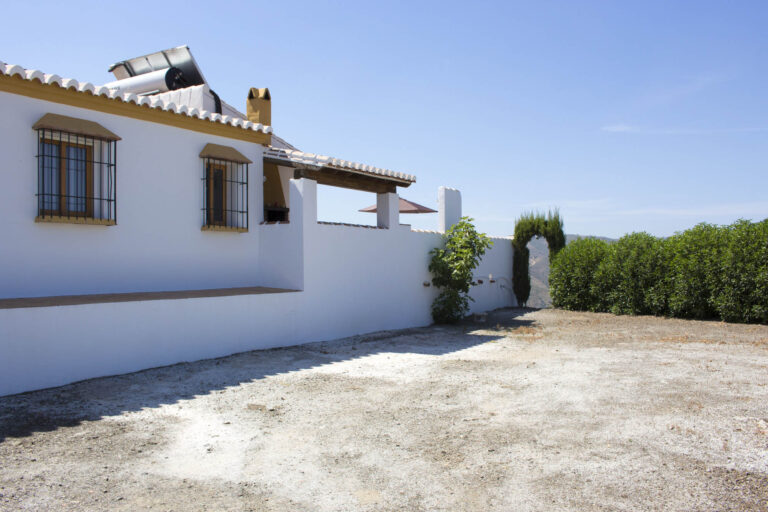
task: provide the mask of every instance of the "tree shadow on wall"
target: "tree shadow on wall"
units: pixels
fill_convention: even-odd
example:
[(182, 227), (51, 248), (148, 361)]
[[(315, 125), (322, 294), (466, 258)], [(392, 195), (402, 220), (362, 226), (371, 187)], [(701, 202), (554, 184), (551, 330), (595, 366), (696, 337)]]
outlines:
[(74, 427), (85, 421), (95, 421), (108, 416), (171, 404), (278, 375), (366, 357), (382, 353), (407, 353), (438, 356), (448, 354), (502, 338), (511, 330), (532, 325), (533, 321), (518, 317), (535, 310), (531, 308), (501, 309), (488, 314), (486, 322), (479, 324), (468, 320), (456, 326), (433, 326), (360, 335), (331, 341), (317, 342), (288, 347), (246, 352), (223, 357), (150, 369), (128, 374), (91, 379), (59, 387), (13, 395), (0, 398), (0, 443), (11, 437), (25, 437), (37, 432), (52, 431), (62, 427)]

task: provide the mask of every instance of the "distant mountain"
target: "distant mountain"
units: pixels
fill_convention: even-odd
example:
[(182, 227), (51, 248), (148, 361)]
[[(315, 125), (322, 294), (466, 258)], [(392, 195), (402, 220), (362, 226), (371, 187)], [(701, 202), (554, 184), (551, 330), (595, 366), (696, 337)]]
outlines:
[[(536, 308), (551, 307), (551, 300), (548, 285), (549, 263), (548, 245), (544, 238), (533, 239), (528, 245), (530, 253), (529, 268), (529, 272), (531, 280), (531, 291), (527, 306)], [(566, 235), (566, 243), (579, 238), (585, 238), (589, 236), (577, 235)], [(610, 241), (615, 240), (605, 237), (590, 237)]]

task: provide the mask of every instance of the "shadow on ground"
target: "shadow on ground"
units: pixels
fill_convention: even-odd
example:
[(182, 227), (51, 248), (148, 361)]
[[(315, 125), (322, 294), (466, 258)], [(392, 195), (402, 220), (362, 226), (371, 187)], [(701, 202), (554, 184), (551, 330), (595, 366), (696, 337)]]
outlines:
[[(535, 322), (518, 317), (536, 310), (532, 308), (513, 308), (491, 312), (484, 323), (475, 323), (469, 320), (454, 326), (436, 326), (381, 332), (329, 341), (310, 343), (296, 346), (246, 352), (224, 357), (145, 370), (135, 373), (92, 379), (58, 387), (0, 398), (0, 442), (10, 437), (25, 437), (37, 432), (44, 432), (120, 414), (174, 403), (268, 377), (383, 353), (410, 353), (439, 356), (462, 350), (503, 337), (506, 330), (529, 326)], [(486, 333), (499, 330), (498, 336)], [(221, 372), (221, 365), (227, 368), (226, 372)]]

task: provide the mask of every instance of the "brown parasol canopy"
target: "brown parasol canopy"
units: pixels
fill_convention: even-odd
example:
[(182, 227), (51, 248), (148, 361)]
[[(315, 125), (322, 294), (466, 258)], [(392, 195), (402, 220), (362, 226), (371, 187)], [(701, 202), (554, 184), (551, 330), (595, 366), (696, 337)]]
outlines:
[[(399, 197), (399, 212), (409, 214), (436, 213), (436, 210), (423, 206), (411, 201)], [(377, 213), (377, 207), (375, 204), (360, 210), (360, 212)]]

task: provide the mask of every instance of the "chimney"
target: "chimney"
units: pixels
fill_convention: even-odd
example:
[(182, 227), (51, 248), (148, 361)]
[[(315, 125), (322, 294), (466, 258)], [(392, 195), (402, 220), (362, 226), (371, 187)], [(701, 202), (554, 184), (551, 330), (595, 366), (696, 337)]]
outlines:
[(271, 126), (271, 97), (268, 88), (250, 88), (247, 101), (247, 119), (254, 123), (260, 123), (264, 125)]

